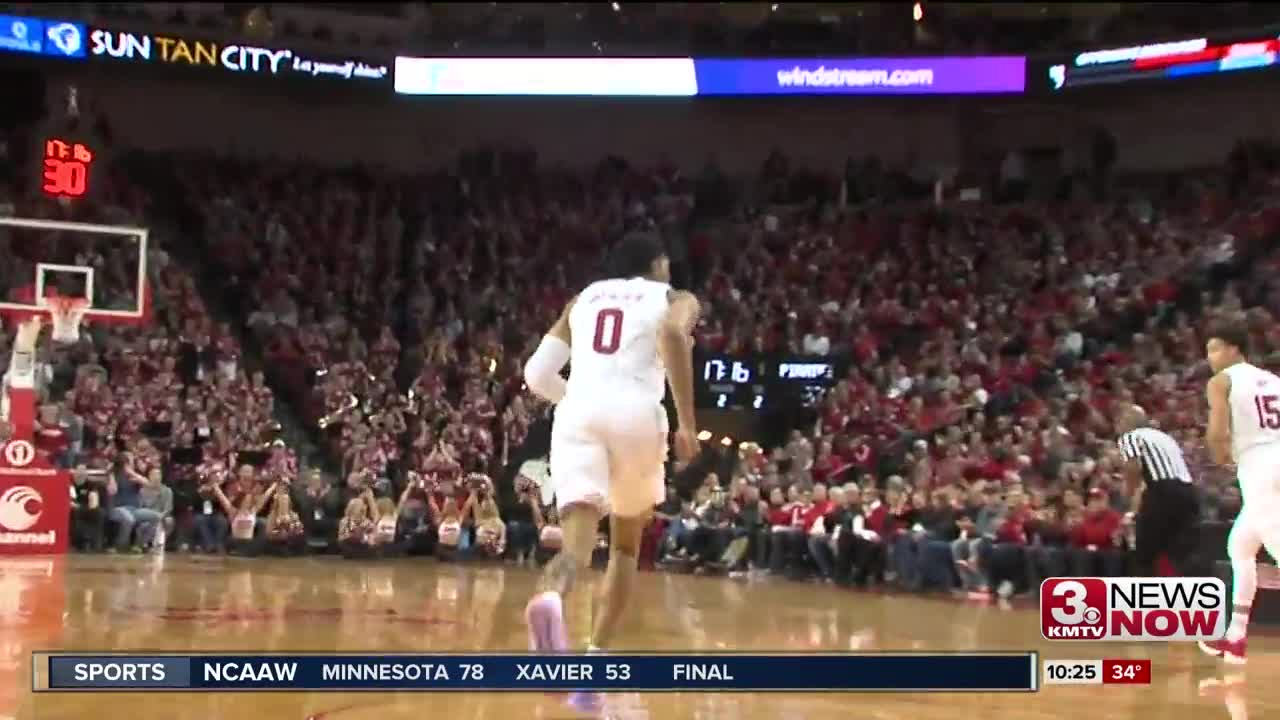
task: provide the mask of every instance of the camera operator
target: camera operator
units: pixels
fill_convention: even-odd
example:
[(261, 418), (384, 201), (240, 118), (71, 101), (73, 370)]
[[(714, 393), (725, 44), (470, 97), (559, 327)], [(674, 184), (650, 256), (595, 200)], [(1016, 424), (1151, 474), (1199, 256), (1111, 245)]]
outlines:
[(532, 562), (538, 539), (538, 530), (537, 521), (541, 495), (539, 487), (529, 478), (520, 473), (515, 480), (515, 497), (504, 510), (503, 515), (506, 519), (507, 537), (507, 557), (516, 561), (517, 565)]

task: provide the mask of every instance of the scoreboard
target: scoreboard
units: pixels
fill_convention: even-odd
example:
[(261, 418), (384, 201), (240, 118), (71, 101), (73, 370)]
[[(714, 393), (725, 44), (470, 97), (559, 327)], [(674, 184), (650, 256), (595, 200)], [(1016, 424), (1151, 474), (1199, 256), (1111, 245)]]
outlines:
[(85, 196), (89, 192), (91, 172), (98, 154), (94, 142), (62, 136), (54, 137), (45, 138), (41, 148), (41, 191), (46, 195), (53, 198), (77, 199)]
[(1035, 60), (1029, 67), (1030, 77), (1040, 76), (1031, 89), (1044, 91), (1046, 82), (1048, 92), (1161, 79), (1204, 77), (1249, 70), (1261, 70), (1275, 67), (1280, 49), (1280, 41), (1273, 32), (1252, 30), (1211, 37), (1199, 37), (1129, 46), (1090, 50), (1069, 56)]
[(629, 653), (616, 655), (444, 654), (428, 655), (212, 654), (186, 655), (159, 653), (118, 654), (52, 653), (33, 653), (33, 687), (36, 692), (99, 692), (106, 690), (202, 692), (242, 692), (265, 691), (321, 692), (396, 691), (419, 692), (556, 692), (582, 690), (613, 692), (1035, 692), (1039, 687), (1039, 662), (1035, 652), (769, 654), (710, 653), (686, 654)]
[(1036, 692), (1049, 685), (1150, 685), (1153, 677), (1150, 659), (1042, 660), (1037, 652), (969, 652), (946, 653), (894, 652), (760, 654), (704, 652), (693, 654), (646, 653), (561, 655), (455, 653), (426, 655), (375, 654), (111, 653), (34, 652), (32, 657), (33, 689), (37, 692), (89, 692), (111, 690), (199, 692), (203, 691), (242, 692), (265, 691), (323, 692), (392, 691), (421, 692), (561, 692), (565, 691), (640, 692)]
[(695, 394), (698, 407), (704, 409), (727, 409), (765, 410), (816, 405), (825, 390), (835, 384), (844, 372), (844, 360), (836, 356), (796, 356), (735, 355), (700, 353), (695, 358)]

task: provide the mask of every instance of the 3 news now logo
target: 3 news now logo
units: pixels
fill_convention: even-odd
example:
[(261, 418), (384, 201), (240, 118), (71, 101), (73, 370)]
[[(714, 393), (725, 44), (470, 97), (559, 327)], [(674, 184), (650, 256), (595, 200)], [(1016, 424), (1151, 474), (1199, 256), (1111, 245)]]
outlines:
[(1224, 581), (1212, 577), (1162, 578), (1080, 578), (1048, 578), (1041, 584), (1040, 603), (1042, 635), (1051, 640), (1134, 641), (1207, 641), (1219, 639), (1225, 635), (1230, 614), (1230, 599)]

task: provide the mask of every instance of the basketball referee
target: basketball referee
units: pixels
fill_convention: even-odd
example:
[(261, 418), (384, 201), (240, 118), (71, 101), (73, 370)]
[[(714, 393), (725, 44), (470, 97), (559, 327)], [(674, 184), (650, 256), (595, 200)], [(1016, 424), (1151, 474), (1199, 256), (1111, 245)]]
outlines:
[(1136, 542), (1135, 554), (1137, 574), (1156, 574), (1156, 561), (1162, 554), (1166, 556), (1176, 572), (1185, 575), (1189, 573), (1188, 565), (1197, 550), (1200, 513), (1199, 497), (1188, 466), (1178, 443), (1166, 433), (1148, 426), (1146, 414), (1140, 407), (1132, 406), (1121, 413), (1116, 429), (1122, 433), (1117, 443), (1126, 461), (1124, 473), (1130, 488), (1135, 488), (1140, 480), (1145, 483), (1135, 519)]

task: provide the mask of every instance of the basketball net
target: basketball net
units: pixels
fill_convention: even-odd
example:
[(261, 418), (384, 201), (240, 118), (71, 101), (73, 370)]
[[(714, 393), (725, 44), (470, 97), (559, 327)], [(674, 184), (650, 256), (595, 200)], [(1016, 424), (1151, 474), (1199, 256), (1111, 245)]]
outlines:
[(48, 309), (51, 319), (51, 337), (55, 342), (67, 344), (77, 342), (79, 338), (79, 330), (81, 323), (88, 308), (88, 299), (80, 297), (67, 297), (54, 295), (43, 298), (42, 305)]

